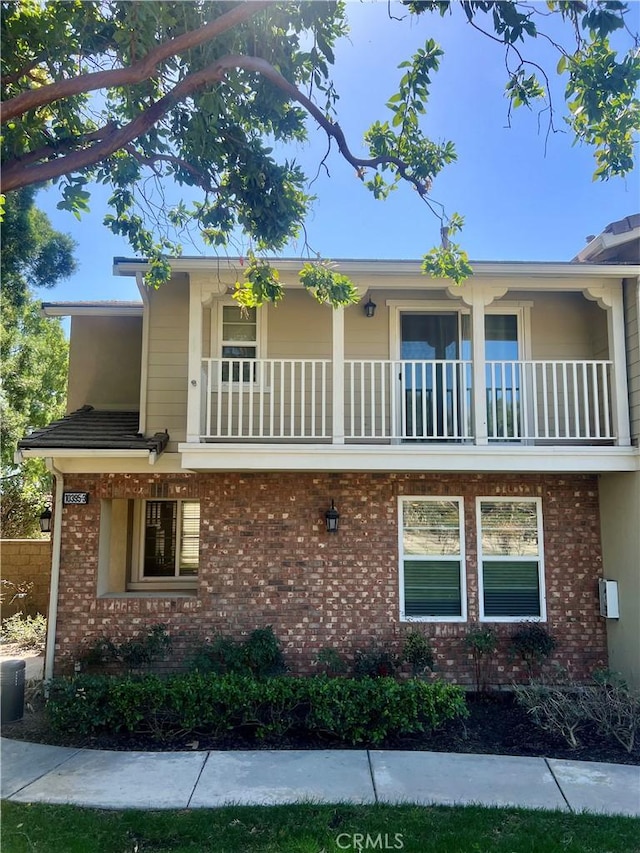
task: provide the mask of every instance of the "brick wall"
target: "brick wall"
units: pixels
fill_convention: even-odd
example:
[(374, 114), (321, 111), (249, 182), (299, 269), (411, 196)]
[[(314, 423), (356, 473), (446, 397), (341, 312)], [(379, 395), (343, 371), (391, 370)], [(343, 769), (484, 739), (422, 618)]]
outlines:
[[(194, 642), (220, 632), (236, 635), (272, 624), (294, 672), (310, 672), (316, 651), (326, 645), (349, 653), (374, 643), (398, 647), (408, 626), (399, 622), (397, 497), (403, 495), (460, 496), (464, 497), (468, 612), (469, 624), (478, 620), (477, 545), (475, 502), (477, 496), (541, 497), (543, 507), (548, 627), (560, 642), (554, 658), (580, 678), (607, 661), (605, 623), (598, 614), (597, 582), (601, 569), (597, 479), (589, 475), (281, 474), (117, 475), (67, 477), (65, 488), (90, 491), (90, 505), (63, 509), (63, 546), (57, 645), (58, 671), (68, 670), (85, 645), (104, 635), (120, 640), (161, 621), (176, 638), (178, 658)], [(159, 497), (198, 497), (201, 502), (201, 555), (198, 594), (190, 597), (120, 595), (96, 599), (100, 499)], [(472, 683), (472, 662), (462, 640), (469, 625), (440, 623), (420, 626), (433, 640), (442, 676), (464, 683)], [(495, 626), (502, 639), (494, 680), (504, 684), (521, 675), (521, 668), (508, 655), (508, 636), (514, 626), (502, 624)], [(323, 515), (333, 498), (341, 515), (338, 535), (326, 534)]]
[[(51, 543), (49, 539), (37, 540), (18, 539), (0, 541), (1, 578), (14, 584), (33, 583), (32, 593), (27, 601), (27, 612), (33, 615), (37, 613), (47, 614), (49, 601), (49, 589), (51, 565)], [(8, 586), (3, 588), (2, 617), (10, 616), (21, 609), (18, 602), (10, 603), (14, 590)]]

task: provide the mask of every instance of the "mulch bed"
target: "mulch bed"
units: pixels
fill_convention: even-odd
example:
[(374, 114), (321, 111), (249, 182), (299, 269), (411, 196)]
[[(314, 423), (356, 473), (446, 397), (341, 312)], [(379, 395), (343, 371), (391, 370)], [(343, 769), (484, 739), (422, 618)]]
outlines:
[[(563, 740), (535, 726), (524, 710), (516, 703), (513, 694), (505, 691), (487, 696), (467, 695), (470, 716), (465, 720), (451, 721), (433, 734), (389, 739), (381, 745), (363, 744), (354, 748), (390, 749), (548, 757), (574, 760), (607, 762), (623, 764), (640, 764), (640, 746), (631, 754), (614, 744), (604, 743), (594, 733), (587, 730), (581, 736), (581, 747), (570, 749)], [(185, 750), (325, 749), (348, 748), (330, 738), (288, 737), (257, 740), (250, 736), (250, 732), (219, 738), (204, 734), (192, 734), (162, 742), (150, 736), (118, 734), (101, 734), (84, 738), (65, 736), (50, 731), (43, 708), (35, 698), (22, 720), (2, 725), (2, 733), (5, 737), (66, 746), (116, 750), (142, 750), (146, 751)]]

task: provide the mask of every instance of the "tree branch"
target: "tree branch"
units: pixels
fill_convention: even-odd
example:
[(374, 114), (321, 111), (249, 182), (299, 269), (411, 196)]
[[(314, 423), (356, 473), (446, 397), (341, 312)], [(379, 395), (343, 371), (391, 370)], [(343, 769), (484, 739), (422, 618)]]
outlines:
[[(394, 165), (403, 179), (414, 185), (420, 195), (424, 197), (428, 188), (421, 182), (407, 173), (407, 164), (399, 158), (389, 155), (366, 159), (355, 157), (349, 149), (343, 131), (337, 123), (332, 123), (313, 102), (265, 60), (257, 57), (231, 55), (222, 58), (212, 65), (184, 78), (173, 89), (125, 126), (109, 134), (90, 148), (79, 150), (47, 162), (25, 167), (23, 160), (15, 160), (2, 171), (3, 189), (6, 192), (36, 183), (43, 182), (97, 164), (145, 133), (152, 127), (173, 107), (202, 86), (220, 82), (230, 69), (239, 68), (259, 74), (269, 80), (292, 99), (301, 104), (331, 138), (335, 139), (341, 154), (355, 169), (370, 168), (375, 169), (382, 165)], [(52, 152), (42, 149), (43, 157)]]
[(174, 55), (181, 53), (211, 40), (248, 19), (269, 4), (268, 0), (246, 0), (206, 25), (171, 39), (150, 51), (144, 58), (126, 68), (94, 72), (62, 80), (21, 93), (0, 106), (0, 124), (33, 109), (66, 98), (105, 88), (136, 84), (150, 78), (159, 63)]
[[(137, 151), (133, 145), (129, 144), (125, 149), (140, 165), (152, 167), (156, 162), (165, 162), (180, 168), (189, 173), (193, 176), (199, 186), (207, 192), (217, 193), (219, 189), (212, 185), (210, 178), (204, 173), (192, 164), (181, 158), (174, 155), (162, 154), (144, 155)], [(162, 173), (157, 172), (158, 176)]]

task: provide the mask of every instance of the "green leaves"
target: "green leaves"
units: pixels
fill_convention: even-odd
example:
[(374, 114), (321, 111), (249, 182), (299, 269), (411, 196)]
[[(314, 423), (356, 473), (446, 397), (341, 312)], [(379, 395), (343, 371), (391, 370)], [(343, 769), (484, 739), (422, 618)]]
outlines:
[(515, 107), (524, 106), (530, 107), (532, 101), (545, 98), (545, 90), (534, 73), (527, 77), (523, 68), (520, 68), (509, 80), (506, 86), (506, 92), (512, 103)]
[(618, 175), (627, 175), (634, 168), (635, 135), (640, 128), (640, 102), (636, 96), (640, 73), (640, 55), (630, 53), (619, 63), (617, 54), (610, 46), (608, 40), (604, 38), (587, 43), (564, 64), (569, 72), (566, 94), (569, 116), (566, 120), (575, 132), (576, 139), (594, 146), (597, 165), (593, 179), (606, 179)]
[(304, 287), (322, 304), (329, 304), (334, 307), (356, 303), (360, 298), (355, 286), (348, 277), (333, 270), (328, 262), (305, 263), (299, 275), (300, 280)]
[[(257, 10), (249, 3), (99, 0), (60, 3), (19, 0), (4, 4), (0, 24), (3, 49), (2, 99), (4, 109), (14, 107), (13, 117), (3, 124), (2, 159), (4, 186), (21, 187), (56, 179), (62, 196), (58, 205), (78, 218), (89, 210), (90, 183), (97, 181), (112, 187), (107, 227), (128, 240), (133, 250), (151, 261), (147, 281), (155, 287), (170, 275), (166, 256), (180, 254), (178, 235), (197, 229), (206, 244), (222, 248), (241, 234), (258, 251), (278, 252), (301, 232), (312, 202), (306, 177), (296, 163), (279, 156), (282, 142), (306, 140), (308, 114), (314, 117), (376, 199), (385, 200), (398, 185), (408, 184), (435, 213), (431, 192), (436, 176), (457, 158), (453, 142), (431, 140), (423, 130), (429, 94), (444, 52), (432, 39), (399, 65), (399, 85), (386, 102), (386, 117), (375, 117), (364, 137), (369, 157), (352, 156), (336, 117), (339, 95), (330, 76), (338, 40), (347, 32), (345, 3), (272, 2)], [(566, 94), (567, 120), (577, 140), (594, 147), (597, 179), (630, 173), (635, 160), (634, 135), (640, 126), (638, 37), (628, 27), (628, 4), (614, 0), (549, 0), (546, 11), (518, 0), (404, 0), (410, 14), (459, 15), (479, 36), (501, 44), (507, 69), (509, 109), (541, 102), (553, 130), (559, 109), (552, 101), (546, 54), (541, 64), (527, 52), (544, 39), (545, 50), (560, 53), (556, 73), (568, 75)], [(467, 274), (463, 250), (450, 246), (426, 256), (425, 269), (460, 280)], [(239, 303), (281, 298), (277, 282), (258, 274), (255, 283), (238, 288)], [(353, 291), (343, 282), (331, 281), (310, 288), (322, 301), (353, 300)], [(192, 187), (202, 194), (194, 203), (166, 203), (164, 186)], [(101, 71), (99, 91), (93, 74)]]
[(459, 285), (463, 283), (473, 272), (466, 252), (457, 243), (451, 243), (446, 247), (436, 247), (423, 256), (422, 272), (434, 278), (450, 279)]
[(266, 302), (278, 303), (284, 296), (284, 288), (280, 281), (278, 271), (270, 266), (267, 260), (258, 259), (251, 251), (248, 256), (249, 262), (244, 271), (244, 281), (236, 281), (236, 287), (233, 297), (240, 305), (246, 308), (252, 308), (261, 306)]

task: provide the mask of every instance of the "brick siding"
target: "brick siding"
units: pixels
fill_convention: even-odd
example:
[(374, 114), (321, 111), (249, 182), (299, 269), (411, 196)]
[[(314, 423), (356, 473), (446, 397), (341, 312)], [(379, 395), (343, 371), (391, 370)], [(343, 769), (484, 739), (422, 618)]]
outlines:
[[(48, 610), (51, 563), (51, 543), (49, 539), (36, 540), (26, 539), (7, 540), (0, 541), (0, 556), (2, 564), (1, 575), (2, 579), (16, 585), (27, 583), (33, 583), (32, 591), (25, 603), (25, 610), (30, 616), (39, 613), (46, 615)], [(12, 615), (22, 609), (21, 604), (17, 601), (11, 604), (14, 589), (8, 585), (3, 587), (2, 618)]]
[[(468, 624), (436, 623), (418, 625), (434, 642), (440, 675), (464, 684), (473, 683), (473, 665), (462, 638), (478, 617), (476, 496), (542, 497), (548, 627), (559, 642), (553, 658), (580, 679), (607, 661), (605, 621), (598, 614), (597, 581), (602, 572), (597, 478), (591, 475), (214, 473), (210, 474), (68, 476), (64, 488), (91, 492), (88, 506), (67, 506), (63, 511), (61, 579), (55, 672), (69, 671), (86, 646), (104, 635), (120, 641), (154, 624), (165, 623), (173, 637), (177, 660), (196, 642), (219, 632), (236, 636), (270, 624), (281, 641), (293, 672), (310, 673), (317, 650), (329, 646), (346, 653), (375, 644), (398, 648), (409, 625), (399, 622), (398, 555), (398, 495), (462, 496), (464, 500), (468, 612)], [(96, 598), (100, 499), (160, 497), (201, 499), (201, 555), (197, 596), (148, 597), (133, 594)], [(512, 624), (497, 624), (501, 642), (492, 681), (505, 684), (522, 677), (522, 668), (507, 651)], [(338, 535), (326, 534), (323, 516), (333, 498), (341, 515)]]

